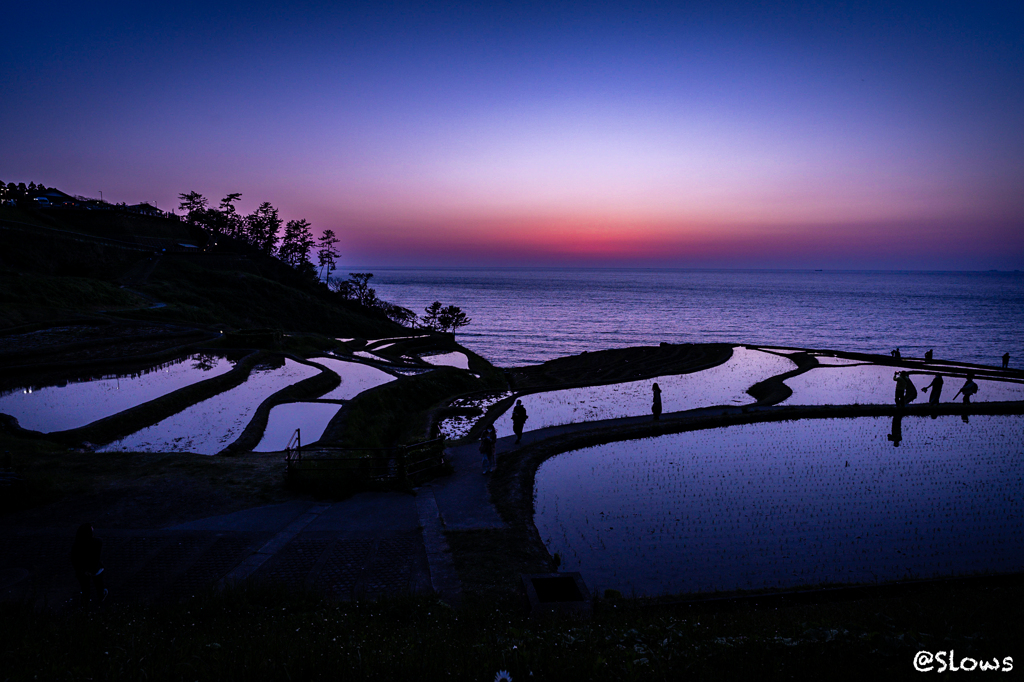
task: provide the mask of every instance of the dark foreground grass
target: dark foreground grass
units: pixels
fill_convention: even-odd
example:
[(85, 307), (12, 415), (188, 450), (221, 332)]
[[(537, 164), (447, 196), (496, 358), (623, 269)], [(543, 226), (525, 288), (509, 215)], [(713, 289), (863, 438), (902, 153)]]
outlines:
[(115, 606), (51, 614), (16, 605), (0, 605), (0, 680), (188, 680), (493, 680), (497, 670), (508, 670), (514, 680), (839, 679), (900, 679), (916, 677), (911, 661), (916, 651), (956, 651), (957, 661), (966, 656), (990, 662), (1012, 657), (1021, 663), (1020, 589), (969, 589), (915, 597), (793, 607), (784, 609), (703, 612), (676, 607), (652, 607), (629, 601), (598, 602), (591, 620), (532, 620), (515, 600), (471, 600), (458, 611), (431, 597), (344, 603), (263, 587), (248, 587), (199, 596), (181, 604)]

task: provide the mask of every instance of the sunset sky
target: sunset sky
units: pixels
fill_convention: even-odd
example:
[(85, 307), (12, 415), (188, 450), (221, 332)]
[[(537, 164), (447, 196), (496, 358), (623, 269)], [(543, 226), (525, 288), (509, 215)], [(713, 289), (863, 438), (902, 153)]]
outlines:
[(380, 3), (55, 3), (5, 7), (0, 78), (0, 181), (42, 182), (76, 194), (176, 208), (178, 193), (195, 190), (214, 200), (241, 191), (243, 212), (270, 200), (286, 219), (303, 218), (339, 233), (345, 265), (576, 265), (702, 267), (940, 269), (1024, 269), (1024, 3), (823, 3)]

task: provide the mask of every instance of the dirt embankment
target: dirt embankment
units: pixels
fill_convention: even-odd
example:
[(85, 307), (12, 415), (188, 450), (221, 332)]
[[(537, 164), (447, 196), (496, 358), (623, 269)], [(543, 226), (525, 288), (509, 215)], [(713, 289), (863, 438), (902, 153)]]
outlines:
[(663, 344), (659, 346), (644, 346), (582, 353), (549, 361), (539, 365), (508, 369), (511, 386), (518, 391), (527, 391), (616, 383), (672, 374), (688, 373), (722, 364), (731, 357), (732, 346), (728, 344)]

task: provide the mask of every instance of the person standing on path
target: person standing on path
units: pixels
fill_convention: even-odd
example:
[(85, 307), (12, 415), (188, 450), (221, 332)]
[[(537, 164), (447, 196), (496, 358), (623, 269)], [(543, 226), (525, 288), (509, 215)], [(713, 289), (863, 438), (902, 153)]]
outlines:
[(521, 400), (518, 399), (512, 413), (512, 417), (513, 429), (516, 436), (515, 444), (519, 444), (521, 440), (525, 423), (528, 418), (527, 412), (522, 404)]
[(1010, 355), (1007, 351), (1002, 357), (1002, 368), (1007, 370), (1009, 361)]
[(81, 589), (81, 597), (83, 605), (89, 602), (91, 595), (91, 586), (95, 585), (98, 601), (104, 601), (109, 593), (104, 587), (102, 574), (104, 570), (101, 561), (101, 554), (102, 542), (94, 536), (94, 530), (91, 524), (85, 523), (78, 528), (71, 552), (71, 562)]
[(923, 392), (927, 393), (929, 389), (933, 389), (929, 400), (929, 404), (934, 405), (938, 405), (940, 401), (940, 397), (944, 382), (942, 375), (936, 374), (931, 383), (923, 388)]
[(497, 437), (493, 424), (486, 427), (481, 437), (480, 451), (482, 455), (482, 474), (489, 474), (494, 467), (494, 457)]
[(652, 385), (653, 396), (652, 411), (654, 421), (658, 421), (662, 412), (661, 390), (657, 382)]

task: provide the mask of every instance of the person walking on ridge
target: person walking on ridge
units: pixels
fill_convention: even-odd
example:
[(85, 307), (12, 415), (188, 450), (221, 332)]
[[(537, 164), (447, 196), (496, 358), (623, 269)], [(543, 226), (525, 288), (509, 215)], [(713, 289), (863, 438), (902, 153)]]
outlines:
[(525, 408), (522, 404), (522, 400), (517, 400), (512, 413), (512, 417), (513, 429), (516, 436), (515, 444), (519, 444), (521, 440), (525, 423), (528, 418)]
[(972, 396), (978, 392), (979, 388), (977, 384), (973, 379), (973, 372), (968, 372), (965, 383), (954, 397), (954, 401), (958, 395), (963, 395), (963, 404), (970, 404)]
[(493, 424), (486, 427), (481, 437), (480, 452), (483, 455), (482, 460), (482, 474), (489, 474), (494, 467), (494, 457), (497, 437)]
[(659, 421), (662, 410), (661, 390), (657, 382), (652, 385), (653, 396), (652, 411), (654, 421)]
[(943, 387), (944, 381), (941, 374), (936, 374), (931, 383), (923, 388), (923, 392), (927, 393), (930, 388), (932, 391), (929, 401), (929, 405), (939, 405), (941, 393)]
[(1009, 361), (1010, 355), (1007, 351), (1002, 357), (1002, 368), (1007, 370)]

